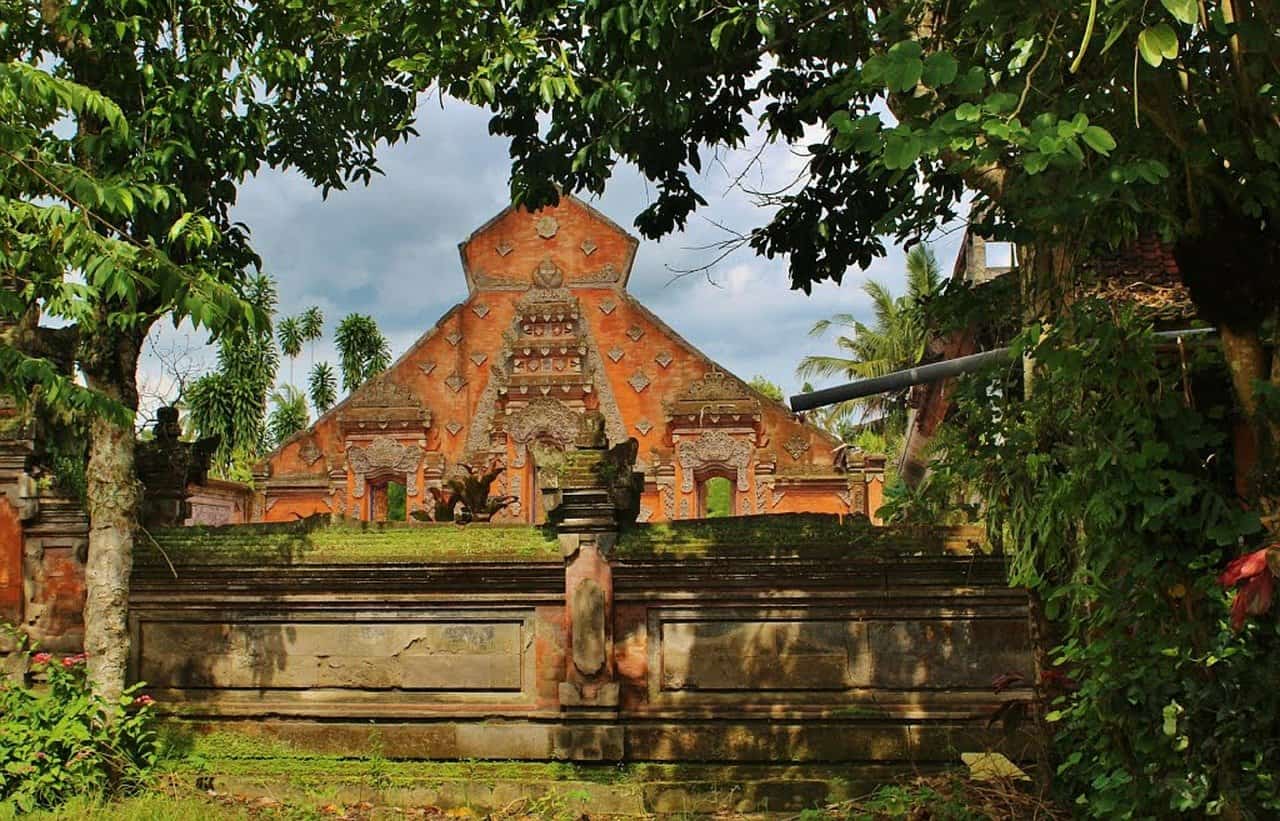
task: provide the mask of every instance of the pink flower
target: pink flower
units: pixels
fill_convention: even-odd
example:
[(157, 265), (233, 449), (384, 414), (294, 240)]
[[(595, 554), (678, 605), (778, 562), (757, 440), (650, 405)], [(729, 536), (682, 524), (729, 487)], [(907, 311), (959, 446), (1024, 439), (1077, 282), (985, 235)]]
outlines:
[(1276, 578), (1268, 564), (1268, 553), (1274, 550), (1276, 546), (1269, 546), (1233, 559), (1218, 579), (1219, 583), (1226, 588), (1239, 586), (1231, 610), (1231, 627), (1236, 632), (1242, 630), (1248, 615), (1263, 615), (1271, 608), (1274, 596)]
[(63, 668), (71, 668), (86, 661), (87, 656), (84, 652), (73, 656), (64, 657), (61, 661)]
[(35, 653), (32, 659), (33, 664), (40, 665), (46, 664), (50, 662), (52, 658), (52, 654), (45, 652)]
[(135, 697), (132, 703), (133, 706), (146, 707), (155, 704), (155, 699), (146, 694)]

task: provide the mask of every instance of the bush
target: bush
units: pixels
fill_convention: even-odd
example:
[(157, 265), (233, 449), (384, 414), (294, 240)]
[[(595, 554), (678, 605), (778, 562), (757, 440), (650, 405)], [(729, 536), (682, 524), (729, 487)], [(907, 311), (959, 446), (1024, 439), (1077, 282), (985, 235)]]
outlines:
[[(34, 687), (22, 682), (0, 681), (0, 805), (7, 804), (21, 812), (56, 806), (78, 796), (108, 796), (135, 791), (158, 756), (151, 698), (136, 694), (140, 684), (127, 689), (116, 704), (92, 694), (86, 679), (85, 654), (58, 658), (46, 653), (30, 654), (32, 670), (45, 673), (47, 683)], [(18, 652), (29, 653), (24, 645)]]

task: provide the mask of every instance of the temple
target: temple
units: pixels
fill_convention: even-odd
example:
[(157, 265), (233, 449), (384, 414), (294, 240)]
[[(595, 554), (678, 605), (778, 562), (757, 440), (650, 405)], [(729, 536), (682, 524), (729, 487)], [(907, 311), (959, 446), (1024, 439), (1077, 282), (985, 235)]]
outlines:
[(544, 490), (555, 486), (586, 410), (600, 411), (609, 445), (637, 439), (642, 483), (640, 521), (700, 518), (711, 511), (731, 515), (797, 512), (873, 515), (882, 498), (884, 458), (845, 452), (839, 442), (708, 359), (626, 291), (639, 241), (586, 203), (565, 195), (557, 206), (533, 212), (510, 206), (459, 245), (468, 298), (448, 312), (395, 363), (268, 456), (256, 469), (255, 519), (284, 522), (320, 514), (364, 520), (388, 519), (390, 488), (402, 487), (408, 516), (431, 517), (431, 488), (440, 486), (468, 465), (502, 464), (506, 469), (494, 490), (518, 499), (495, 520), (538, 524), (545, 519)]

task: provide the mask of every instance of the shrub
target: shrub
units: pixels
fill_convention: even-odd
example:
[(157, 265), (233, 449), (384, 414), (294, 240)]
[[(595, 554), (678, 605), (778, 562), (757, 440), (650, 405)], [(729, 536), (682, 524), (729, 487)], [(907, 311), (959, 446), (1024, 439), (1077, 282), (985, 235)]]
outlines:
[[(0, 801), (22, 812), (59, 805), (77, 796), (107, 796), (135, 791), (158, 756), (151, 697), (136, 694), (140, 684), (127, 689), (116, 704), (92, 694), (86, 678), (84, 654), (62, 657), (36, 652), (30, 655), (32, 670), (46, 674), (46, 683), (39, 686), (0, 680)], [(30, 653), (25, 644), (17, 652)]]

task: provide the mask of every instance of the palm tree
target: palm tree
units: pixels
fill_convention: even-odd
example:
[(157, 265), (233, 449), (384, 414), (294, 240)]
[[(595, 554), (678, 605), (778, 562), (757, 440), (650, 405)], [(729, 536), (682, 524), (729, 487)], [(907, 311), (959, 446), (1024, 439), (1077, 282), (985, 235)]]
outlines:
[[(907, 294), (896, 299), (886, 286), (874, 280), (865, 282), (862, 289), (871, 298), (873, 319), (869, 326), (846, 312), (814, 324), (811, 335), (821, 335), (834, 327), (844, 330), (836, 339), (839, 355), (806, 356), (800, 363), (796, 373), (802, 378), (832, 378), (862, 379), (880, 376), (917, 365), (923, 356), (928, 339), (920, 303), (939, 292), (941, 277), (936, 257), (928, 246), (922, 244), (914, 247), (907, 255)], [(906, 390), (853, 400), (834, 406), (823, 414), (822, 423), (836, 429), (851, 422), (855, 414), (864, 419), (878, 420), (895, 429), (906, 423)]]
[(329, 363), (321, 361), (312, 367), (309, 378), (309, 392), (312, 403), (316, 410), (317, 414), (324, 414), (336, 403), (337, 385), (337, 380), (333, 370)]
[(270, 398), (273, 405), (267, 424), (267, 429), (272, 447), (277, 447), (295, 433), (306, 428), (309, 423), (309, 417), (304, 394), (291, 384), (282, 386), (273, 393)]
[(314, 368), (314, 354), (315, 342), (323, 336), (324, 324), (324, 315), (318, 306), (310, 306), (299, 316), (299, 322), (302, 340), (310, 343), (311, 364)]
[(281, 321), (277, 328), (277, 336), (282, 352), (289, 358), (290, 366), (290, 383), (293, 383), (293, 367), (295, 359), (301, 352), (303, 340), (303, 332), (298, 318), (290, 317)]
[(346, 316), (336, 328), (335, 340), (339, 353), (344, 389), (349, 392), (353, 391), (369, 378), (385, 370), (391, 363), (389, 343), (372, 318), (367, 315), (353, 313)]

